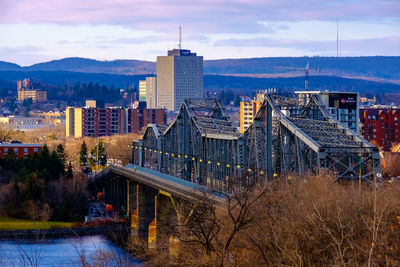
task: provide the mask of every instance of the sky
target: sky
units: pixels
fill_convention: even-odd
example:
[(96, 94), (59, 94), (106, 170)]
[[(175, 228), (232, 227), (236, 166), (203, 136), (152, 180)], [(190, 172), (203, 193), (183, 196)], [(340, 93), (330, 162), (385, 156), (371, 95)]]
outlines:
[(182, 26), (182, 47), (194, 51), (208, 59), (291, 56), (336, 56), (337, 52), (336, 38), (339, 33), (339, 55), (344, 56), (400, 56), (400, 0), (200, 0), (73, 0), (0, 0), (0, 60), (16, 63), (23, 66), (66, 57), (82, 57), (100, 60), (133, 59), (156, 61), (156, 55), (166, 55), (168, 49), (177, 48), (179, 37), (179, 26)]

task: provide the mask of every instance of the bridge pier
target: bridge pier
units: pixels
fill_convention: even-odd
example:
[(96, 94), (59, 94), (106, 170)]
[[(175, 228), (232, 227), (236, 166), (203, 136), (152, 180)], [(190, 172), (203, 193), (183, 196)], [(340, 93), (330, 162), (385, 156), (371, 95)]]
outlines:
[(132, 229), (133, 235), (137, 235), (140, 239), (146, 242), (152, 238), (152, 230), (149, 233), (150, 225), (155, 223), (155, 198), (159, 191), (147, 186), (142, 184), (137, 184), (137, 224), (136, 229)]
[(169, 253), (174, 245), (174, 234), (178, 225), (178, 213), (175, 205), (174, 200), (170, 194), (162, 191), (155, 197), (155, 219), (153, 223), (149, 227), (149, 235), (148, 244), (149, 248), (154, 249), (161, 252), (165, 252)]

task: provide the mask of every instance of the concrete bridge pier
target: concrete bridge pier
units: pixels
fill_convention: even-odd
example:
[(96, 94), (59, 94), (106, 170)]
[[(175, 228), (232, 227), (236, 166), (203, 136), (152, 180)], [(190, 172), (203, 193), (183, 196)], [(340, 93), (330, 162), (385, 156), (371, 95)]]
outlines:
[(156, 196), (159, 191), (152, 188), (142, 184), (138, 184), (137, 187), (137, 226), (132, 230), (132, 234), (137, 236), (142, 242), (147, 243), (152, 237), (152, 233), (150, 225), (155, 223), (155, 202)]
[(178, 224), (178, 212), (173, 198), (170, 194), (166, 192), (160, 191), (158, 195), (155, 196), (155, 218), (154, 223), (150, 225), (149, 230), (149, 238), (148, 242), (149, 248), (154, 249), (161, 252), (165, 252), (169, 253), (175, 244), (174, 233), (176, 233)]

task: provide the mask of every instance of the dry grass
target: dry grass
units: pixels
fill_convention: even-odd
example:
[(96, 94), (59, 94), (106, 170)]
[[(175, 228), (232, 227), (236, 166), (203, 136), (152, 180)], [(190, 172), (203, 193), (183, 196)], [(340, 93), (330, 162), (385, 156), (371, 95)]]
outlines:
[(18, 219), (7, 217), (0, 217), (0, 231), (17, 230), (34, 230), (41, 229), (62, 228), (70, 228), (74, 226), (74, 223), (70, 222), (53, 222), (35, 221), (37, 222), (26, 220)]
[(199, 218), (196, 227), (200, 230), (190, 236), (194, 225), (188, 232), (187, 225), (180, 225), (176, 234), (187, 240), (191, 237), (190, 242), (181, 242), (178, 251), (172, 255), (158, 254), (151, 258), (150, 264), (156, 266), (320, 266), (400, 266), (400, 184), (374, 184), (358, 186), (350, 184), (346, 185), (335, 183), (328, 177), (297, 177), (290, 180), (277, 180), (249, 190), (240, 190), (230, 197), (223, 209), (215, 210), (216, 217), (213, 223), (216, 234), (204, 247), (204, 237), (198, 234), (210, 229), (210, 221)]

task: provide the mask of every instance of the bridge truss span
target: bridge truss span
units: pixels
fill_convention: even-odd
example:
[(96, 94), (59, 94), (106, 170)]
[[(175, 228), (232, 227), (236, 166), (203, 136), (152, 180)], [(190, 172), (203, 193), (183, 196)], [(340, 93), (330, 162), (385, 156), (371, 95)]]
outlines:
[(371, 180), (379, 170), (380, 166), (378, 149), (333, 118), (317, 95), (313, 95), (306, 104), (297, 99), (267, 94), (251, 125), (244, 133), (240, 134), (230, 121), (223, 108), (217, 100), (190, 99), (184, 102), (175, 120), (168, 127), (149, 124), (142, 139), (134, 144), (133, 159), (134, 164), (152, 169), (220, 191), (227, 191), (231, 185), (245, 183), (252, 179), (264, 179), (291, 172), (296, 172), (301, 174), (312, 173), (316, 174), (327, 173), (339, 179), (352, 180)]

